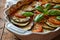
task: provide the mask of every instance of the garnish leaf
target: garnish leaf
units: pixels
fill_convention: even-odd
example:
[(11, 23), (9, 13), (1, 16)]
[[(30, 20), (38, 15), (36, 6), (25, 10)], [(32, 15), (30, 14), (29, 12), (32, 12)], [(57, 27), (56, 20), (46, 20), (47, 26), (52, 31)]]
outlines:
[(34, 13), (30, 12), (25, 12), (24, 11), (23, 16), (29, 17), (34, 15)]

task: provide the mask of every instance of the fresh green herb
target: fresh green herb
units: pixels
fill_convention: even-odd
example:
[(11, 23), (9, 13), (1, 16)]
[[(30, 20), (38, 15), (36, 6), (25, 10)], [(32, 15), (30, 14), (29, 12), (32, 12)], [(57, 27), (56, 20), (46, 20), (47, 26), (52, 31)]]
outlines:
[(33, 13), (31, 12), (25, 12), (24, 11), (23, 16), (29, 17), (33, 15)]
[(60, 9), (60, 5), (57, 5), (52, 8), (55, 8)]
[(46, 9), (44, 9), (44, 15), (47, 15), (48, 14), (48, 10)]
[(52, 4), (48, 3), (44, 5), (46, 6), (45, 7), (47, 10), (50, 9), (51, 5)]
[(60, 21), (60, 16), (57, 16), (56, 19)]
[(60, 15), (60, 11), (58, 10), (49, 10), (48, 16), (49, 15), (56, 16)]
[(40, 22), (43, 18), (43, 14), (39, 14), (35, 17), (34, 21), (36, 22)]
[(41, 6), (37, 6), (36, 9), (42, 12), (44, 12), (43, 7)]
[[(51, 6), (51, 5), (51, 4), (49, 3), (45, 4), (44, 10), (42, 6), (38, 6), (37, 5), (36, 10), (38, 10), (44, 14), (41, 14), (37, 15), (35, 19), (33, 20), (36, 22), (38, 22), (42, 20), (43, 19), (43, 15), (45, 15), (56, 16), (60, 15), (60, 10), (50, 10)], [(54, 6), (54, 8), (56, 8), (60, 9), (60, 6)]]

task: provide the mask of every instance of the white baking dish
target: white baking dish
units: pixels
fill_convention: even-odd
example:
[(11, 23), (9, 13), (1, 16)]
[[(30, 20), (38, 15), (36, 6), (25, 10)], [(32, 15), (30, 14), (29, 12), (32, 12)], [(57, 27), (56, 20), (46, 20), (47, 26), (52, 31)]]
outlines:
[[(17, 2), (10, 6), (5, 10), (6, 17), (5, 17), (7, 20), (5, 27), (10, 31), (15, 34), (23, 36), (22, 35), (28, 36), (26, 35), (37, 34), (49, 34), (47, 33), (58, 31), (60, 28), (60, 27), (59, 27), (52, 31), (41, 32), (37, 33), (39, 32), (35, 33), (30, 31), (26, 31), (12, 24), (8, 19), (9, 19), (7, 15), (9, 14), (9, 10), (11, 12), (10, 10), (14, 8), (12, 7), (16, 5), (21, 1), (17, 1)], [(20, 5), (20, 4), (19, 3), (19, 5)]]

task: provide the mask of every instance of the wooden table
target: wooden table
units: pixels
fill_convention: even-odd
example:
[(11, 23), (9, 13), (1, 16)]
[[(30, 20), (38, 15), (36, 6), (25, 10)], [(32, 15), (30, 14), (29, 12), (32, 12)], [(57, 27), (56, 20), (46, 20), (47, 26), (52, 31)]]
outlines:
[[(8, 31), (7, 30), (4, 25), (5, 25), (3, 21), (0, 19), (0, 40), (19, 40), (17, 37)], [(4, 16), (3, 10), (4, 11), (5, 0), (0, 0), (0, 18), (3, 18)], [(54, 37), (55, 38), (51, 40), (60, 40), (60, 30), (58, 31), (55, 33), (54, 32), (52, 36), (57, 35)], [(58, 35), (59, 35), (59, 36), (58, 37)], [(48, 38), (48, 40), (49, 40), (49, 39)]]
[[(17, 37), (16, 38), (13, 34), (6, 30), (5, 26), (3, 25), (5, 25), (3, 21), (0, 19), (0, 40), (18, 40)], [(4, 13), (2, 12), (4, 12), (5, 0), (0, 0), (0, 18), (3, 18), (4, 17)]]

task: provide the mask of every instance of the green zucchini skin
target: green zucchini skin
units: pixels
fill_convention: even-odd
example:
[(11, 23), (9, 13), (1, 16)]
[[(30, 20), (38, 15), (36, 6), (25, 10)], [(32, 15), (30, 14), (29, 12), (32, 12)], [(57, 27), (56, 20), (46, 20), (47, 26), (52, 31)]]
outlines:
[(28, 30), (28, 31), (31, 30), (33, 28), (34, 24), (35, 23), (31, 22), (26, 26), (21, 29)]
[(50, 27), (55, 28), (59, 27), (59, 25), (55, 25), (47, 21), (48, 22), (44, 22)]
[(22, 18), (12, 17), (11, 20), (12, 18), (15, 22), (20, 23), (24, 23), (30, 20), (30, 17), (24, 18)]
[(17, 26), (22, 27), (28, 26), (27, 25), (31, 22), (22, 23), (18, 23), (11, 19), (11, 23), (12, 23)]
[(32, 29), (32, 28), (34, 24), (33, 22), (29, 22), (28, 24), (22, 26), (14, 23), (12, 22), (14, 25), (19, 27), (23, 29), (24, 30), (28, 30)]
[(46, 23), (45, 25), (44, 23), (43, 28), (49, 30), (54, 30), (56, 28), (49, 27)]

